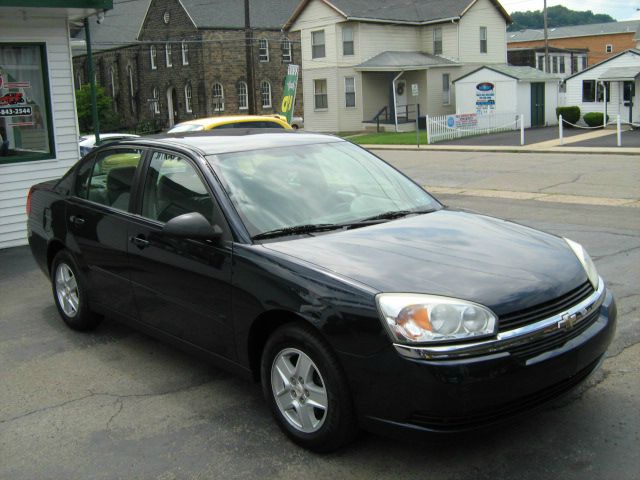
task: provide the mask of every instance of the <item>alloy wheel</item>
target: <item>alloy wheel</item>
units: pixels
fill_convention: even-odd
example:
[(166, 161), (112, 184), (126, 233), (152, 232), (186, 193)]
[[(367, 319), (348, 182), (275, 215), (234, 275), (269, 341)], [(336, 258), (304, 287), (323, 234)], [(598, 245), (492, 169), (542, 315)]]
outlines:
[(70, 267), (65, 263), (59, 263), (56, 269), (55, 276), (56, 293), (59, 304), (65, 315), (72, 318), (77, 315), (79, 308), (79, 292), (76, 278)]
[(326, 385), (318, 368), (311, 358), (303, 352), (294, 348), (286, 348), (276, 355), (273, 362), (271, 372), (271, 381), (272, 391), (279, 411), (289, 424), (297, 430), (306, 433), (314, 433), (322, 427), (327, 416), (328, 400)]

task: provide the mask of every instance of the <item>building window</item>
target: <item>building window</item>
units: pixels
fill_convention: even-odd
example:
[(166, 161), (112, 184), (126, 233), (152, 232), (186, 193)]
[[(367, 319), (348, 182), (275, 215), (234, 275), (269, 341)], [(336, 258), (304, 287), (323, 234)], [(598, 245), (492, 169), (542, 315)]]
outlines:
[(558, 73), (558, 69), (559, 59), (557, 56), (553, 56), (552, 59), (553, 73)]
[(248, 109), (248, 91), (247, 82), (241, 81), (238, 85), (238, 106), (240, 110), (244, 110)]
[(613, 51), (613, 45), (611, 44), (607, 44), (605, 49), (606, 53), (612, 53)]
[(0, 164), (55, 158), (48, 78), (44, 44), (29, 43), (31, 44), (0, 44), (0, 95), (2, 99), (0, 106)]
[(268, 41), (265, 39), (259, 39), (259, 61), (262, 62), (269, 62), (269, 52)]
[(433, 53), (436, 55), (440, 55), (443, 53), (442, 32), (442, 27), (434, 27), (433, 34)]
[(224, 111), (224, 91), (223, 87), (221, 83), (215, 83), (213, 86), (213, 108), (214, 112), (220, 112)]
[(271, 84), (267, 81), (263, 81), (261, 84), (262, 109), (271, 108), (272, 104), (271, 91)]
[(582, 62), (581, 70), (585, 70), (587, 67), (587, 57), (583, 55), (581, 64)]
[(608, 81), (604, 82), (597, 82), (596, 91), (596, 102), (605, 102), (605, 94), (606, 96), (606, 101), (608, 104), (611, 100), (610, 83), (611, 82)]
[(288, 63), (292, 62), (292, 44), (290, 40), (285, 38), (282, 42), (282, 59), (283, 63)]
[(595, 80), (583, 80), (582, 93), (582, 102), (595, 102)]
[(317, 31), (311, 32), (312, 48), (312, 59), (320, 58), (324, 58), (326, 54), (325, 49), (325, 35), (324, 30)]
[(160, 114), (159, 95), (157, 87), (154, 87), (153, 90), (152, 109), (155, 114)]
[(188, 54), (189, 54), (188, 47), (189, 49), (188, 44), (186, 41), (182, 41), (181, 45), (182, 61), (182, 65), (189, 65), (189, 61)]
[(342, 41), (343, 55), (346, 56), (350, 55), (354, 55), (354, 34), (353, 27), (350, 26), (342, 28)]
[(345, 80), (345, 107), (349, 108), (357, 106), (356, 105), (355, 77), (345, 77), (344, 82)]
[(79, 70), (76, 74), (76, 89), (77, 89), (81, 88), (82, 84), (82, 72), (80, 71)]
[(450, 105), (451, 101), (450, 78), (450, 74), (442, 74), (442, 105)]
[(157, 63), (156, 65), (157, 55), (157, 51), (155, 46), (151, 44), (150, 49), (150, 61), (151, 69), (153, 70), (157, 69)]
[(192, 87), (190, 83), (185, 84), (185, 108), (187, 113), (191, 113), (192, 111)]
[(314, 82), (314, 104), (316, 110), (324, 109), (328, 109), (327, 86), (327, 79), (315, 79)]
[(114, 112), (118, 113), (117, 112), (117, 102), (115, 101), (117, 92), (117, 87), (115, 69), (112, 65), (109, 69), (109, 80), (110, 86), (109, 84), (111, 96), (113, 100), (113, 106)]
[(544, 71), (544, 58), (546, 58), (542, 55), (538, 56), (537, 57), (537, 68), (542, 71)]
[(565, 73), (565, 58), (566, 57), (562, 56), (560, 57), (559, 58), (559, 72), (563, 74)]
[(172, 67), (172, 47), (170, 43), (167, 43), (166, 46), (165, 50), (165, 54), (166, 66), (168, 67)]
[(481, 26), (479, 32), (480, 30), (480, 53), (487, 53), (488, 51), (487, 38), (487, 27), (483, 26)]
[(127, 68), (127, 72), (129, 87), (129, 92), (131, 111), (135, 111), (135, 92), (133, 74), (133, 70), (130, 64)]

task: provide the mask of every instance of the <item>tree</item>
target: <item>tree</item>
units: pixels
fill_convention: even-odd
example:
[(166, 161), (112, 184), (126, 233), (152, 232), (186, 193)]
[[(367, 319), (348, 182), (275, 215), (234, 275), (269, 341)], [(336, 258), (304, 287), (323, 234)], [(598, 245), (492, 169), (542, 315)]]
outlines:
[[(549, 28), (600, 23), (616, 22), (616, 20), (608, 14), (594, 14), (591, 10), (583, 11), (577, 11), (571, 10), (561, 5), (557, 5), (547, 9)], [(544, 25), (542, 10), (535, 10), (537, 11), (513, 12), (511, 15), (513, 22), (509, 27), (508, 31), (517, 31), (525, 29), (542, 29)]]
[[(100, 124), (100, 131), (111, 131), (116, 130), (120, 127), (118, 117), (113, 110), (112, 103), (112, 99), (105, 93), (105, 89), (96, 85), (98, 115)], [(81, 132), (91, 132), (93, 128), (92, 110), (91, 103), (91, 88), (89, 84), (85, 84), (75, 92), (76, 96), (76, 104), (79, 126)]]

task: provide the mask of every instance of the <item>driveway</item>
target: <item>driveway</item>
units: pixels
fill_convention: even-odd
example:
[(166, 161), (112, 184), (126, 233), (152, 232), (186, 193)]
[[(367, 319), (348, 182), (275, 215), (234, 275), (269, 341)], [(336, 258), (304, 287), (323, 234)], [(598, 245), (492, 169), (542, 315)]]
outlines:
[[(635, 448), (640, 440), (640, 321), (639, 316), (640, 212), (637, 208), (481, 197), (465, 194), (440, 195), (445, 203), (507, 218), (578, 240), (588, 248), (619, 300), (619, 331), (603, 367), (580, 389), (513, 424), (494, 430), (454, 437), (413, 440), (388, 438), (365, 434), (351, 447), (331, 455), (315, 455), (296, 447), (286, 440), (269, 416), (258, 386), (244, 381), (112, 321), (106, 321), (95, 333), (83, 334), (65, 329), (52, 303), (49, 284), (24, 247), (0, 251), (0, 478), (12, 479), (225, 479), (248, 478), (273, 479), (487, 479), (491, 478), (636, 479), (640, 461)], [(483, 171), (489, 159), (460, 160), (458, 187), (477, 181), (484, 187), (502, 185), (513, 189), (554, 188), (563, 193), (570, 187), (554, 186), (555, 177), (543, 188), (531, 174), (532, 170), (544, 177), (554, 162), (541, 158), (519, 158), (521, 174), (510, 162), (511, 155), (492, 154), (495, 172)], [(427, 179), (457, 183), (444, 172), (450, 153), (429, 152), (429, 158), (399, 157), (391, 160), (424, 184)], [(509, 183), (500, 174), (500, 160), (513, 177)], [(590, 193), (586, 185), (576, 194)]]

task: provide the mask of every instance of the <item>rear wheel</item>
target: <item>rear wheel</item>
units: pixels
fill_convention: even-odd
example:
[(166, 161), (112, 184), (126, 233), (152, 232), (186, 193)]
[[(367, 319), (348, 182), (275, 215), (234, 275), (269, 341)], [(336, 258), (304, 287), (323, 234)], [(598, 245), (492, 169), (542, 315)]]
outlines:
[(87, 298), (86, 287), (75, 262), (70, 254), (66, 251), (62, 249), (54, 258), (51, 269), (51, 274), (53, 294), (56, 306), (63, 320), (70, 328), (83, 331), (95, 328), (101, 322), (101, 317), (90, 311)]
[(265, 397), (280, 428), (296, 443), (306, 448), (319, 452), (326, 452), (334, 450), (346, 444), (354, 438), (357, 432), (357, 426), (347, 381), (335, 355), (323, 339), (309, 326), (297, 324), (288, 324), (276, 330), (268, 340), (263, 353), (261, 371), (263, 390)]

